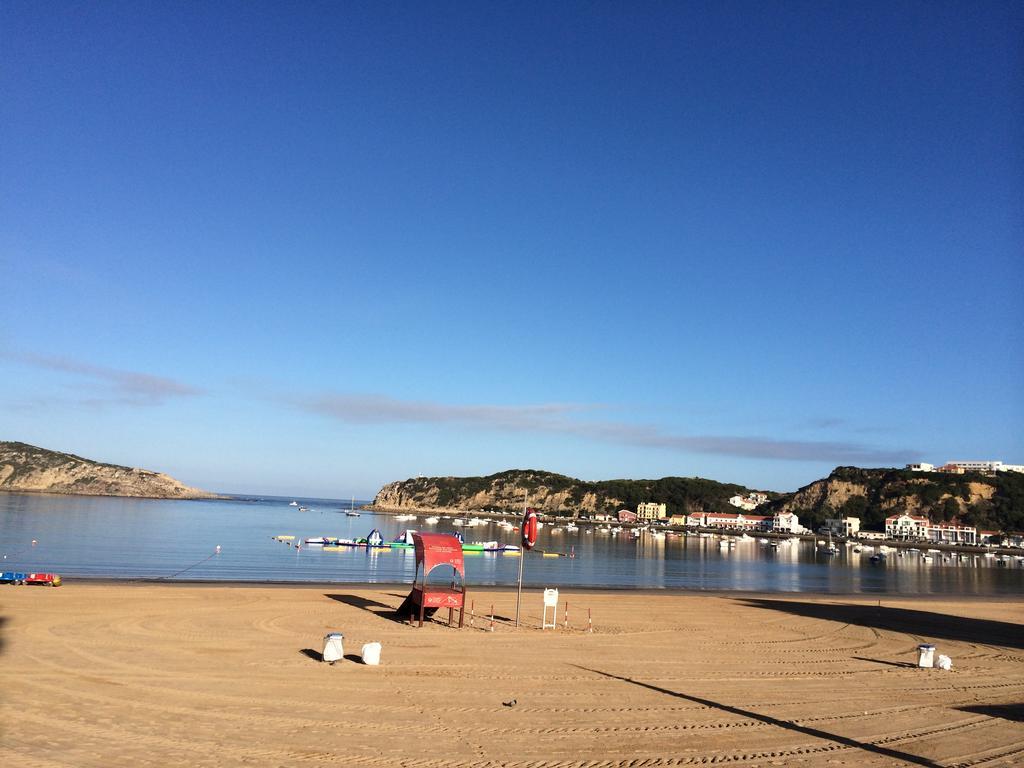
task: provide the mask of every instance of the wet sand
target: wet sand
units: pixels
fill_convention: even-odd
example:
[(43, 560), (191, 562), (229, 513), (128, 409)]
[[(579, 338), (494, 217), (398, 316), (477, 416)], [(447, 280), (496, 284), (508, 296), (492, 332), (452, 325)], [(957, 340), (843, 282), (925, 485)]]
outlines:
[[(522, 628), (514, 629), (515, 590), (472, 591), (477, 618), (460, 631), (435, 622), (421, 629), (397, 621), (394, 612), (408, 588), (396, 586), (255, 586), (86, 583), (71, 581), (60, 588), (0, 586), (3, 648), (0, 652), (0, 765), (10, 768), (145, 766), (516, 766), (574, 768), (662, 766), (724, 763), (747, 766), (1007, 766), (1024, 764), (1024, 609), (1017, 600), (856, 597), (611, 591), (562, 591), (557, 630), (540, 631), (540, 591), (524, 591)], [(953, 672), (916, 669), (916, 646), (929, 641), (954, 660)], [(342, 631), (347, 659), (332, 666), (320, 661), (324, 634)], [(381, 667), (358, 663), (359, 647), (372, 640), (383, 643)], [(493, 633), (486, 616), (492, 603), (497, 616)], [(587, 631), (587, 609), (593, 610), (593, 633)]]

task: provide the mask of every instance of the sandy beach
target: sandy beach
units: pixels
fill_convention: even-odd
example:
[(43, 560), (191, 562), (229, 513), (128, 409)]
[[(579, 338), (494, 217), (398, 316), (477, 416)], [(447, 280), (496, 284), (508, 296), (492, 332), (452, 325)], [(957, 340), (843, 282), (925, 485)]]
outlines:
[[(1024, 765), (1024, 614), (1019, 601), (897, 598), (651, 592), (573, 591), (561, 593), (557, 630), (540, 631), (540, 591), (524, 591), (523, 628), (514, 629), (515, 590), (469, 591), (476, 608), (474, 626), (457, 630), (436, 622), (420, 629), (398, 622), (393, 615), (407, 589), (397, 586), (260, 586), (87, 583), (71, 581), (60, 588), (0, 587), (2, 624), (0, 764), (10, 768), (113, 766), (505, 766), (578, 768), (660, 766), (726, 763), (747, 766)], [(916, 669), (916, 646), (926, 640), (954, 659), (952, 672)], [(347, 659), (332, 666), (320, 661), (324, 634), (342, 631)], [(371, 640), (383, 643), (381, 667), (359, 664), (360, 647)], [(492, 603), (497, 617), (492, 633), (487, 616)], [(593, 633), (587, 631), (588, 608), (593, 614)], [(562, 626), (567, 599), (569, 628)]]

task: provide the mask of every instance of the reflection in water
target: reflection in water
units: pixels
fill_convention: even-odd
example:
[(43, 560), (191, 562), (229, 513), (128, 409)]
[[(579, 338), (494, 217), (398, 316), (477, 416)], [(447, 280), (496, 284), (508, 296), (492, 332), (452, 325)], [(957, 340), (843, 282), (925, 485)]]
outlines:
[[(422, 517), (410, 522), (364, 511), (360, 517), (345, 516), (348, 501), (299, 500), (311, 511), (301, 512), (286, 499), (258, 501), (176, 501), (0, 494), (0, 550), (7, 554), (2, 570), (51, 570), (70, 577), (171, 578), (210, 580), (379, 583), (412, 582), (415, 558), (411, 549), (326, 549), (305, 545), (298, 549), (273, 539), (281, 534), (295, 536), (295, 542), (318, 536), (357, 538), (376, 528), (390, 541), (406, 528), (453, 533), (450, 519), (428, 525)], [(551, 552), (574, 553), (575, 558), (526, 555), (525, 583), (536, 586), (593, 586), (855, 593), (1019, 594), (1024, 584), (1024, 564), (1015, 559), (998, 567), (994, 558), (972, 555), (961, 560), (937, 555), (934, 562), (924, 562), (920, 555), (891, 553), (883, 564), (871, 564), (869, 551), (856, 553), (844, 546), (837, 555), (825, 555), (811, 542), (779, 542), (775, 546), (758, 539), (739, 539), (725, 547), (719, 538), (646, 533), (637, 537), (625, 530), (615, 535), (602, 529), (543, 530), (537, 548)], [(467, 577), (470, 584), (515, 584), (520, 557), (486, 553), (466, 554)], [(517, 544), (517, 531), (490, 524), (458, 528), (468, 540)], [(219, 544), (222, 552), (210, 557)]]

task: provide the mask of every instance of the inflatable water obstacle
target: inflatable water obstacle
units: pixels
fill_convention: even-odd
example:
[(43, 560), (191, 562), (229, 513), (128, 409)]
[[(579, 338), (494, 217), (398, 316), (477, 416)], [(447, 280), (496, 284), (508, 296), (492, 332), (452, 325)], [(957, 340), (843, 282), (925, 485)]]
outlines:
[[(373, 529), (367, 537), (353, 539), (329, 537), (325, 536), (320, 537), (306, 538), (303, 543), (308, 546), (319, 546), (330, 551), (338, 550), (344, 548), (361, 548), (377, 550), (393, 550), (414, 549), (413, 538), (415, 531), (407, 530), (394, 540), (390, 542), (385, 542), (378, 529)], [(461, 547), (464, 552), (519, 553), (519, 547), (509, 544), (501, 544), (496, 541), (480, 542), (465, 542), (460, 539)], [(280, 540), (284, 537), (275, 537)]]

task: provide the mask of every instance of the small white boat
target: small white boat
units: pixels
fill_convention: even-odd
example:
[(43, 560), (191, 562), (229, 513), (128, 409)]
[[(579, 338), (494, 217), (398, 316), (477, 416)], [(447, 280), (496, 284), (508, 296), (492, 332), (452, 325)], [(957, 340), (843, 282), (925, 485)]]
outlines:
[(424, 523), (431, 525), (435, 525), (440, 521), (440, 517), (428, 517), (424, 519)]
[(297, 502), (295, 501), (291, 501), (293, 502), (290, 502), (289, 506), (299, 506)]

